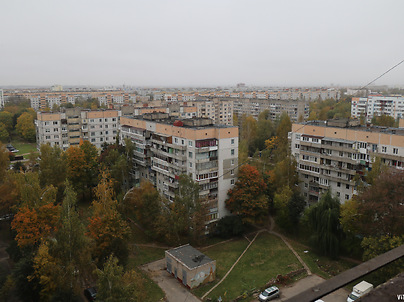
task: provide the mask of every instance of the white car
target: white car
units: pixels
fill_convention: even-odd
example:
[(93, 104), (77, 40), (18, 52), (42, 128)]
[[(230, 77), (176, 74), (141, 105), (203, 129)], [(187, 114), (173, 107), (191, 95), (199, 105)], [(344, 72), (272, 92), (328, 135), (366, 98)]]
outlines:
[(259, 296), (259, 301), (264, 302), (264, 301), (268, 301), (279, 297), (280, 296), (280, 292), (278, 288), (275, 285), (264, 290)]

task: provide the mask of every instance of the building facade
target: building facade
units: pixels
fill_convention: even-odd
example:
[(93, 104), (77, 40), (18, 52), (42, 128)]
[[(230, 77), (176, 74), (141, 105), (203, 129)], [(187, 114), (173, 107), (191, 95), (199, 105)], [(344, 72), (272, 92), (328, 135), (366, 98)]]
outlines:
[(268, 109), (270, 120), (275, 121), (284, 111), (288, 114), (292, 122), (296, 122), (300, 120), (307, 120), (309, 116), (309, 103), (303, 100), (278, 100), (268, 99), (246, 98), (234, 99), (234, 114), (239, 116), (246, 115), (250, 115), (257, 119), (260, 113)]
[(0, 89), (0, 110), (2, 107), (3, 109), (5, 104), (4, 101), (4, 96), (3, 91), (4, 90)]
[(404, 117), (404, 97), (400, 96), (369, 95), (368, 97), (360, 97), (352, 98), (351, 105), (351, 116), (355, 118), (359, 118), (362, 116), (366, 118), (366, 122), (370, 123), (373, 117), (376, 116), (387, 115), (392, 117), (395, 119), (399, 119)]
[(229, 214), (224, 205), (228, 190), (233, 186), (237, 178), (238, 156), (238, 127), (213, 125), (211, 119), (199, 118), (176, 120), (163, 113), (154, 113), (141, 116), (121, 116), (120, 130), (121, 140), (128, 137), (136, 145), (133, 158), (136, 165), (136, 171), (138, 179), (146, 179), (152, 182), (165, 198), (172, 201), (175, 196), (175, 192), (178, 187), (178, 179), (181, 174), (189, 175), (200, 185), (200, 197), (207, 201), (209, 206), (209, 216), (208, 221), (212, 222)]
[(375, 127), (370, 128), (362, 127), (356, 123), (320, 122), (313, 121), (302, 124), (293, 124), (289, 137), (291, 144), (291, 153), (297, 161), (297, 170), (301, 181), (300, 186), (305, 197), (309, 203), (317, 202), (324, 192), (330, 189), (333, 195), (338, 197), (342, 203), (351, 198), (356, 192), (355, 176), (361, 176), (372, 168), (372, 164), (376, 157), (380, 157), (384, 164), (400, 169), (404, 169), (404, 129)]
[(38, 112), (36, 122), (37, 148), (39, 149), (41, 145), (49, 143), (52, 146), (58, 146), (64, 150), (72, 146), (80, 145), (80, 141), (88, 141), (95, 145), (98, 149), (105, 143), (114, 143), (118, 134), (120, 111), (116, 110), (98, 110), (94, 111), (88, 110), (84, 110), (80, 108), (69, 108), (64, 112), (56, 113)]

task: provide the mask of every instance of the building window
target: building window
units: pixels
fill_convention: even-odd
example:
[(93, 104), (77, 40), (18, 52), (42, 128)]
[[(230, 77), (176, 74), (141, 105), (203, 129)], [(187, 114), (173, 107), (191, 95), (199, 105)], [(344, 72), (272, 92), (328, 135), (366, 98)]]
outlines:
[(175, 143), (178, 143), (178, 139), (176, 137), (174, 140)]
[(184, 145), (184, 140), (183, 141), (182, 139), (181, 144)]
[(193, 155), (192, 152), (189, 152), (189, 158), (192, 158)]
[(235, 150), (233, 149), (231, 149), (231, 155), (233, 156), (235, 154)]
[(340, 197), (340, 192), (338, 192), (336, 193), (337, 197)]
[(230, 171), (231, 175), (234, 175), (234, 169), (233, 169)]
[(341, 183), (339, 182), (337, 182), (337, 187), (341, 187)]
[(393, 154), (398, 154), (398, 148), (393, 148)]
[(49, 139), (51, 138), (51, 136), (47, 136), (44, 138)]
[(236, 140), (232, 139), (231, 140), (231, 144), (234, 144), (234, 141)]
[(349, 195), (347, 194), (345, 194), (345, 200), (349, 200)]
[(235, 161), (233, 158), (231, 161), (231, 165), (234, 165)]
[(192, 162), (189, 162), (189, 167), (192, 168)]
[(387, 152), (387, 147), (386, 146), (382, 146), (382, 152), (385, 152), (383, 153)]
[(231, 183), (230, 181), (231, 185), (234, 185), (235, 181), (234, 179), (231, 179)]
[(346, 189), (349, 189), (350, 187), (350, 185), (348, 184), (346, 184)]
[(91, 142), (95, 142), (96, 141), (94, 137), (93, 139), (92, 137)]

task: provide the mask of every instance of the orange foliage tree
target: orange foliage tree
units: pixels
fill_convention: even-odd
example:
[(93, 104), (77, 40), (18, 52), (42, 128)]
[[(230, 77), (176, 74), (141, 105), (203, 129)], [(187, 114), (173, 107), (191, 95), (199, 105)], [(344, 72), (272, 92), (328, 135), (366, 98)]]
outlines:
[(42, 238), (50, 237), (56, 231), (59, 218), (59, 206), (57, 206), (52, 203), (48, 203), (35, 208), (31, 208), (27, 206), (23, 206), (15, 216), (10, 226), (17, 232), (15, 239), (20, 247), (31, 246), (37, 245)]
[(248, 165), (244, 165), (239, 170), (238, 180), (233, 188), (228, 191), (229, 198), (226, 201), (226, 206), (231, 212), (240, 216), (244, 222), (252, 223), (257, 221), (260, 218), (268, 213), (268, 196), (265, 194), (266, 186), (262, 176), (255, 167)]

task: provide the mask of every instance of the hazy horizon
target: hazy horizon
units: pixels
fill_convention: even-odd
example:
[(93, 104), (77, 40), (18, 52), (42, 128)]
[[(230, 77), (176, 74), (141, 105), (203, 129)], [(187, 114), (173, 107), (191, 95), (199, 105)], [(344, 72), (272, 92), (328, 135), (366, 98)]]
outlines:
[[(302, 1), (292, 0), (283, 2), (259, 0), (246, 1), (232, 0), (213, 1), (209, 0), (110, 1), (102, 0), (95, 2), (73, 0), (65, 2), (46, 0), (35, 1), (21, 0), (3, 3), (0, 24), (4, 31), (0, 40), (0, 86), (50, 86), (56, 84), (67, 86), (108, 86), (165, 87), (206, 87), (233, 86), (241, 82), (249, 86), (284, 87), (363, 86), (403, 60), (404, 41), (401, 37), (404, 23), (401, 13), (404, 8), (404, 2), (398, 1)], [(376, 85), (404, 86), (404, 63), (374, 83)]]

